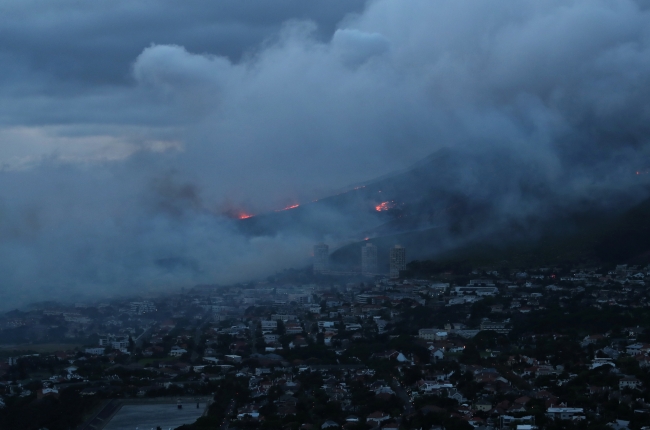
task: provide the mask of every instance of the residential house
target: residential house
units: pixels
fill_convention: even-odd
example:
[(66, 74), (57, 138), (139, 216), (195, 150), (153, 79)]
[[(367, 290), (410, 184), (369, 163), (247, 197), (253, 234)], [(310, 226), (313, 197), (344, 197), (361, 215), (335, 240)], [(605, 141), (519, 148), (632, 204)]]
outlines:
[(639, 388), (641, 385), (641, 381), (636, 378), (637, 377), (630, 376), (626, 376), (619, 380), (619, 389), (622, 389), (621, 390), (626, 388), (635, 389)]
[(372, 424), (378, 425), (385, 421), (389, 420), (391, 418), (390, 414), (388, 414), (382, 411), (375, 411), (367, 416), (366, 421), (367, 423)]
[(584, 419), (584, 412), (583, 408), (556, 407), (548, 407), (546, 415), (550, 418), (556, 420), (577, 420)]

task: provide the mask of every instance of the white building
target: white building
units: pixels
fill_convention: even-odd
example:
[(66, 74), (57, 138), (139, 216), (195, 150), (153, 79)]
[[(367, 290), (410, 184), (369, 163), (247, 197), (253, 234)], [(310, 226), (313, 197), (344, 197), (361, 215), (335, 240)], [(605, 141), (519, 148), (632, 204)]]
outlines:
[(510, 328), (506, 328), (507, 322), (495, 322), (487, 320), (483, 320), (480, 325), (480, 329), (483, 331), (495, 331), (499, 333), (506, 333), (510, 332)]
[(321, 306), (319, 305), (311, 305), (307, 307), (307, 308), (310, 313), (320, 313), (321, 311)]
[(550, 418), (556, 420), (576, 420), (584, 418), (584, 412), (583, 408), (554, 407), (548, 407), (546, 415)]
[(433, 328), (422, 328), (424, 329), (419, 329), (418, 336), (419, 338), (427, 340), (434, 340), (435, 337), (435, 333), (440, 330)]
[(188, 351), (184, 349), (177, 346), (173, 346), (169, 354), (170, 356), (179, 357), (188, 352)]
[(287, 323), (285, 326), (285, 333), (288, 334), (295, 334), (302, 333), (303, 329), (301, 325), (298, 323)]
[[(388, 321), (380, 319), (375, 319), (375, 323), (377, 326), (378, 330), (378, 334), (382, 334), (385, 333), (387, 324), (388, 326)], [(346, 331), (349, 331), (348, 328), (347, 324), (346, 327)]]
[(271, 319), (276, 320), (281, 320), (284, 322), (290, 321), (294, 321), (297, 319), (296, 315), (288, 314), (273, 314), (271, 318)]
[(425, 340), (440, 340), (445, 339), (449, 336), (447, 332), (439, 329), (433, 328), (424, 328), (419, 330), (418, 337)]
[(643, 353), (649, 350), (650, 346), (640, 343), (633, 343), (635, 344), (628, 345), (626, 348), (626, 353), (630, 355), (638, 355)]
[(275, 320), (262, 320), (261, 323), (261, 328), (263, 333), (267, 332), (271, 332), (277, 330), (277, 321)]
[(468, 285), (464, 287), (455, 287), (454, 291), (456, 295), (460, 295), (473, 294), (479, 296), (492, 296), (497, 295), (499, 291), (497, 287)]
[(517, 417), (506, 415), (501, 415), (499, 418), (500, 428), (504, 429), (508, 428), (512, 428), (513, 425), (516, 425), (518, 430), (520, 429), (527, 430), (529, 429), (532, 430), (536, 429), (534, 416), (530, 415), (529, 416)]
[(300, 293), (296, 293), (294, 294), (288, 294), (287, 298), (289, 302), (295, 302), (299, 304), (306, 304), (311, 303), (311, 295), (309, 294)]
[(355, 301), (356, 303), (365, 304), (370, 304), (374, 298), (378, 296), (375, 294), (359, 294), (355, 296)]
[(129, 344), (129, 340), (128, 336), (122, 336), (118, 337), (113, 335), (110, 335), (105, 338), (101, 338), (99, 341), (99, 346), (105, 347), (109, 346), (114, 349), (121, 350), (119, 351), (124, 351), (128, 350)]
[(318, 325), (319, 328), (330, 328), (335, 326), (335, 322), (333, 321), (318, 321), (317, 325)]
[(149, 301), (142, 301), (140, 302), (130, 302), (130, 308), (131, 312), (139, 315), (156, 311), (156, 307), (155, 304)]
[(612, 367), (616, 367), (616, 365), (612, 358), (607, 357), (605, 358), (594, 358), (592, 361), (590, 368), (592, 370), (605, 365), (608, 365)]
[(266, 344), (271, 343), (277, 341), (279, 337), (279, 335), (275, 334), (265, 334), (263, 337)]
[(449, 288), (450, 284), (448, 283), (433, 283), (435, 284), (431, 284), (428, 288), (432, 294), (441, 294), (443, 293)]
[(619, 389), (622, 389), (621, 390), (625, 388), (635, 389), (641, 386), (641, 381), (634, 377), (628, 376), (626, 376), (619, 380)]

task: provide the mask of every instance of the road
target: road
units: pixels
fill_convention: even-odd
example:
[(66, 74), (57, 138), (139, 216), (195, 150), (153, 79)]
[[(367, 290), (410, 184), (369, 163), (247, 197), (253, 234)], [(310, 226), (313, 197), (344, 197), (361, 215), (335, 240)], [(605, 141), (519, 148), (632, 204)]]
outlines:
[(120, 404), (118, 400), (111, 400), (105, 402), (99, 409), (97, 413), (90, 419), (88, 419), (85, 423), (78, 427), (78, 430), (94, 430), (103, 428), (107, 421), (112, 417), (114, 413), (118, 411)]
[[(155, 323), (153, 323), (142, 332), (138, 337), (133, 340), (134, 344), (134, 347), (138, 347), (142, 347), (143, 340), (148, 337), (151, 333), (153, 327), (154, 327)], [(131, 351), (131, 354), (129, 358), (129, 362), (132, 362), (137, 361), (135, 357), (135, 348)]]
[(225, 415), (223, 423), (221, 427), (221, 430), (227, 430), (229, 426), (230, 421), (230, 417), (234, 412), (235, 404), (235, 400), (231, 399), (227, 408), (226, 409)]
[(200, 355), (196, 350), (200, 343), (202, 334), (202, 325), (203, 324), (199, 323), (196, 328), (194, 335), (194, 341), (195, 349), (191, 351), (191, 358), (192, 362), (193, 362), (197, 361), (200, 357)]
[[(178, 397), (165, 397), (163, 398), (150, 398), (128, 399), (117, 399), (105, 400), (98, 409), (94, 415), (77, 428), (77, 430), (94, 430), (103, 429), (107, 424), (120, 409), (124, 405), (154, 405), (158, 404), (163, 405), (175, 405), (175, 400), (178, 400)], [(208, 412), (209, 405), (212, 400), (210, 397), (181, 397), (183, 403), (191, 407), (196, 403), (205, 404), (204, 414)]]
[(392, 383), (391, 385), (398, 397), (401, 399), (404, 404), (404, 416), (407, 416), (413, 412), (414, 408), (409, 395), (407, 391), (403, 388), (399, 381), (396, 377), (393, 377)]
[[(203, 332), (203, 326), (204, 322), (199, 320), (196, 325), (193, 337), (195, 347), (191, 352), (190, 358), (192, 362), (196, 362), (200, 358), (200, 354), (196, 351), (199, 346)], [(210, 311), (206, 311), (206, 313), (202, 316), (205, 321), (209, 321), (211, 315)]]
[(249, 321), (249, 325), (251, 340), (251, 346), (252, 352), (253, 354), (257, 353), (255, 342), (255, 333), (256, 325), (253, 321)]
[(152, 324), (144, 330), (134, 341), (135, 346), (137, 347), (141, 347), (142, 345), (143, 337), (147, 336), (151, 333), (151, 329), (153, 328), (155, 324)]

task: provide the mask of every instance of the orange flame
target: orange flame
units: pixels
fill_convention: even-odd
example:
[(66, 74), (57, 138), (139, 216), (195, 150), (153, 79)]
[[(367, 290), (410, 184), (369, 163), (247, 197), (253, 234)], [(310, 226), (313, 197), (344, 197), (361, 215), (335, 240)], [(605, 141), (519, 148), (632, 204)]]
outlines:
[(294, 204), (289, 206), (288, 206), (282, 209), (276, 210), (276, 212), (288, 210), (296, 208), (300, 206), (299, 204)]
[(254, 215), (243, 212), (237, 215), (238, 219), (243, 220), (243, 219), (247, 219), (253, 217)]
[(375, 207), (376, 211), (380, 212), (382, 211), (386, 211), (395, 207), (395, 205), (394, 201), (385, 201), (387, 202), (383, 202), (376, 206)]

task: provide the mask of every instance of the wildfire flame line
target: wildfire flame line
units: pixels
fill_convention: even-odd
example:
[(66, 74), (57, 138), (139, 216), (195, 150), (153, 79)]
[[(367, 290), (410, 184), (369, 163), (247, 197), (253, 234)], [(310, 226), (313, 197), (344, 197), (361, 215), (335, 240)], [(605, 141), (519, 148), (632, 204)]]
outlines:
[(276, 212), (278, 212), (292, 209), (296, 208), (300, 206), (299, 204), (295, 204), (286, 207), (282, 209), (276, 210)]

